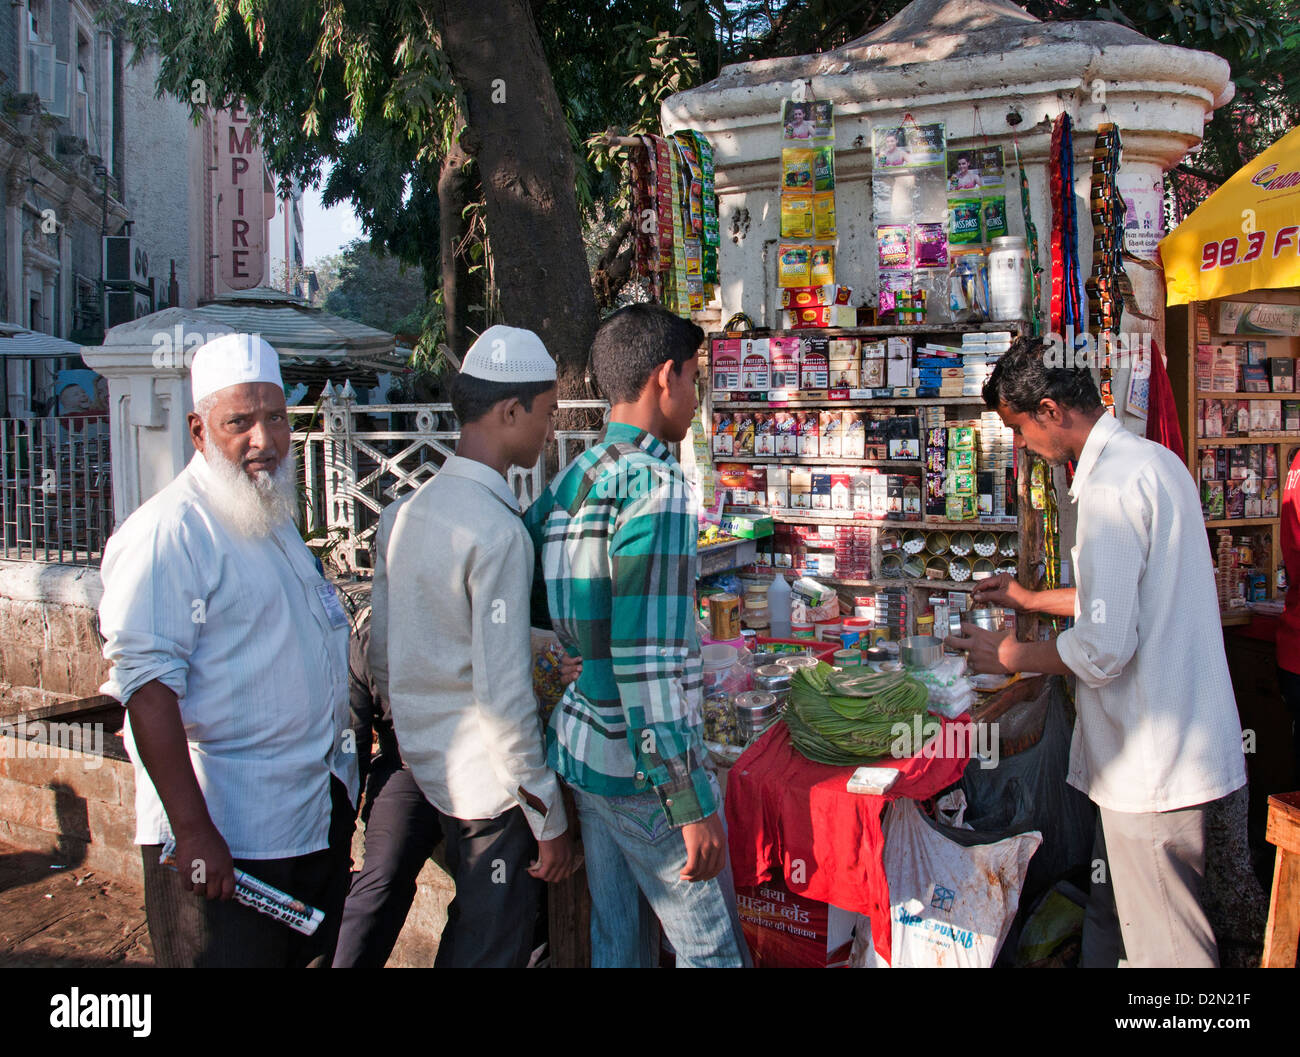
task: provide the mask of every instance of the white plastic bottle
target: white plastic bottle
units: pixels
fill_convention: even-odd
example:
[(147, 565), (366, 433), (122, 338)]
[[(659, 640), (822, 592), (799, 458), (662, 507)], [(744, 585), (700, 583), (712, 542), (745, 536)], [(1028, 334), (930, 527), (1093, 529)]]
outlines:
[(772, 638), (789, 638), (791, 634), (791, 589), (783, 574), (778, 572), (774, 577), (768, 592), (768, 602), (771, 633)]

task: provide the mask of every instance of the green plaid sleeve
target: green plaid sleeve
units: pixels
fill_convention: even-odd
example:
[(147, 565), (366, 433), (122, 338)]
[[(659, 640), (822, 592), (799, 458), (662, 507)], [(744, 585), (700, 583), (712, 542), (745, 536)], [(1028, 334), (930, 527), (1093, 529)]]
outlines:
[(609, 547), (612, 586), (611, 653), (614, 674), (627, 723), (627, 736), (634, 758), (660, 797), (669, 822), (674, 828), (702, 820), (717, 809), (703, 764), (703, 743), (697, 717), (692, 717), (682, 683), (694, 637), (694, 557), (697, 526), (685, 480), (664, 466), (650, 468), (650, 486), (622, 505)]

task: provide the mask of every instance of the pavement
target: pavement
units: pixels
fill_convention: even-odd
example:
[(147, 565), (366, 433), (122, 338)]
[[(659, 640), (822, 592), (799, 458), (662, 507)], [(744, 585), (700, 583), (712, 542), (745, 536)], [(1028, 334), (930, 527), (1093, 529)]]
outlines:
[[(146, 922), (142, 886), (104, 877), (82, 867), (69, 867), (55, 856), (0, 842), (0, 968), (63, 968), (152, 967), (154, 963)], [(446, 908), (454, 890), (449, 878), (436, 862), (430, 861), (420, 875), (415, 900), (387, 966), (395, 968), (432, 966), (437, 950), (437, 940), (446, 921)], [(359, 867), (365, 850), (360, 826), (353, 842), (354, 863)]]
[(146, 924), (142, 889), (106, 878), (86, 869), (66, 867), (49, 855), (0, 843), (0, 968), (55, 968), (151, 967), (154, 963)]

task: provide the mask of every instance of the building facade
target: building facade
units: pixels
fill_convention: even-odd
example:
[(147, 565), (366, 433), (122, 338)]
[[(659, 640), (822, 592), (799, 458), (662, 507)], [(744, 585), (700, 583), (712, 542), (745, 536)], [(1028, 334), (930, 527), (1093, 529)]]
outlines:
[[(21, 0), (0, 13), (0, 235), (4, 248), (0, 263), (0, 316), (8, 322), (69, 340), (97, 341), (102, 333), (100, 291), (102, 234), (119, 232), (128, 214), (123, 199), (121, 40), (94, 22), (98, 4), (87, 0)], [(53, 363), (38, 362), (5, 364), (10, 413), (31, 413), (39, 393), (47, 390)]]

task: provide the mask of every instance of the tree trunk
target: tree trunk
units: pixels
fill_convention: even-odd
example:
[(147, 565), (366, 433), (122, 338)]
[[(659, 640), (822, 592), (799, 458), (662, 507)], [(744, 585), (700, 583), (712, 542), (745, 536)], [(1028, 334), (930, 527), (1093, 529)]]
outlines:
[(422, 0), (422, 5), (441, 28), (442, 45), (457, 85), (464, 92), (467, 129), (461, 143), (476, 160), (485, 197), (487, 222), (503, 314), (508, 324), (535, 330), (558, 361), (561, 397), (587, 395), (584, 380), (597, 314), (581, 233), (581, 221), (576, 199), (573, 147), (530, 8), (524, 0)]
[(451, 148), (443, 159), (438, 179), (439, 223), (441, 274), (447, 343), (457, 361), (461, 360), (474, 339), (468, 327), (468, 306), (472, 302), (470, 274), (465, 256), (455, 251), (465, 237), (464, 211), (469, 202), (473, 181), (469, 169), (472, 160), (459, 141), (464, 128), (463, 116), (458, 113)]

